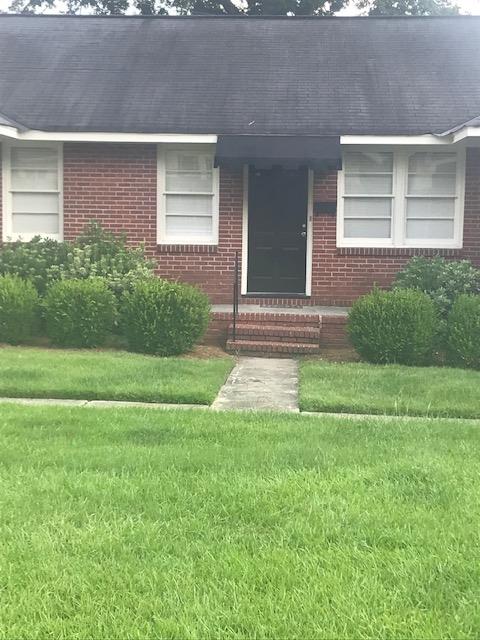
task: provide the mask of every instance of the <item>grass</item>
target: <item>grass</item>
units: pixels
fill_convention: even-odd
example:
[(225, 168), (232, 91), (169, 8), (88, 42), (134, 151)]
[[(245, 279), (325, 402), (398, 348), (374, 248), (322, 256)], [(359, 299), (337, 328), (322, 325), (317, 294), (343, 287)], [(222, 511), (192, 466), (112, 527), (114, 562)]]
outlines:
[(162, 358), (116, 351), (93, 351), (5, 347), (0, 350), (0, 396), (9, 397), (92, 399), (179, 403), (208, 404), (212, 402), (233, 366), (233, 360), (229, 357), (205, 359), (183, 358)]
[(50, 638), (74, 640), (109, 638), (423, 638), (477, 638), (480, 627), (480, 549), (478, 525), (480, 518), (480, 428), (469, 422), (349, 420), (282, 415), (49, 407), (0, 406), (0, 518), (2, 601), (2, 638)]
[(480, 418), (480, 372), (442, 367), (410, 367), (395, 365), (373, 365), (365, 363), (331, 363), (319, 360), (304, 360), (300, 366), (300, 405), (303, 410), (333, 412), (474, 418)]

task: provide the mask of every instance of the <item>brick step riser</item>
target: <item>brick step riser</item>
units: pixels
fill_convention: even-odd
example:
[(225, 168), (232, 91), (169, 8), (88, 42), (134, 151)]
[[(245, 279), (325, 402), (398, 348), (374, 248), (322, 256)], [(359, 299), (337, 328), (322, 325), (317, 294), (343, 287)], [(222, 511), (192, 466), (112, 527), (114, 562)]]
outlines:
[(259, 356), (274, 357), (310, 356), (320, 354), (320, 350), (305, 351), (298, 349), (279, 350), (275, 348), (269, 349), (260, 349), (256, 347), (252, 348), (236, 348), (234, 349), (227, 346), (226, 353), (233, 355), (243, 355), (257, 357)]
[(248, 353), (287, 354), (315, 354), (319, 352), (319, 348), (317, 344), (301, 343), (262, 341), (247, 340), (243, 341), (236, 341), (228, 340), (226, 346), (228, 351), (232, 353)]
[[(237, 316), (237, 325), (242, 323), (249, 324), (282, 325), (310, 327), (314, 327), (319, 328), (321, 324), (321, 320), (320, 316), (311, 314), (306, 315), (267, 313), (255, 313), (239, 313)], [(232, 313), (217, 312), (213, 312), (211, 317), (221, 320), (229, 320), (231, 323), (233, 319)]]
[[(298, 335), (294, 336), (290, 335), (264, 334), (258, 332), (252, 333), (239, 333), (237, 329), (236, 336), (236, 342), (249, 341), (276, 342), (298, 343), (302, 344), (306, 343), (313, 344), (318, 346), (320, 342), (319, 336), (304, 336)], [(228, 340), (232, 340), (233, 335), (230, 331), (228, 334)]]
[(284, 359), (301, 356), (305, 356), (318, 355), (321, 351), (315, 352), (311, 352), (307, 353), (294, 351), (287, 352), (279, 351), (263, 351), (256, 349), (248, 349), (234, 350), (227, 348), (226, 351), (229, 354), (233, 356), (242, 356), (262, 358), (286, 358)]
[[(275, 342), (281, 340), (293, 342), (308, 342), (319, 343), (320, 339), (320, 329), (316, 327), (285, 326), (279, 325), (255, 325), (239, 324), (236, 328), (236, 339), (262, 340), (266, 340), (270, 339)], [(228, 337), (233, 338), (233, 325), (228, 326)]]

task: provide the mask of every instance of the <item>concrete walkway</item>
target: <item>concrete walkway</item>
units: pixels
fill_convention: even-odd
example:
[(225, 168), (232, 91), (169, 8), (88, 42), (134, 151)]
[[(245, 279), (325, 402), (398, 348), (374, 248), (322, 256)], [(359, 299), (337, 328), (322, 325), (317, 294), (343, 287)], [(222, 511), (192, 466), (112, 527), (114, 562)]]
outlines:
[(246, 357), (240, 357), (225, 384), (221, 389), (212, 406), (213, 410), (269, 410), (298, 412), (298, 360), (291, 359)]
[(226, 382), (220, 390), (218, 395), (211, 407), (207, 405), (155, 403), (125, 401), (56, 399), (10, 398), (0, 398), (0, 403), (15, 403), (25, 405), (54, 405), (96, 407), (127, 407), (169, 409), (203, 409), (224, 410), (266, 410), (298, 412), (298, 364), (297, 360), (286, 358), (274, 358), (240, 357)]
[(211, 409), (210, 405), (196, 404), (182, 404), (151, 402), (112, 400), (100, 400), (45, 398), (20, 398), (0, 397), (0, 404), (14, 404), (40, 406), (52, 406), (50, 405), (77, 407), (108, 408), (137, 408), (160, 409), (178, 409), (182, 410), (191, 409)]

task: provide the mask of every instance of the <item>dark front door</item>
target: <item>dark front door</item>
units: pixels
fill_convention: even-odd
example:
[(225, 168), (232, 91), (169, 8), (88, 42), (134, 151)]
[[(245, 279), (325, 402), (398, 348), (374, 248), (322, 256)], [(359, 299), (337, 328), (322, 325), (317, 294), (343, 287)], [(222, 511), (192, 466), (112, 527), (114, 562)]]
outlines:
[(249, 175), (248, 240), (248, 293), (283, 294), (305, 294), (308, 174), (307, 169), (290, 170), (282, 169), (257, 170), (251, 167)]

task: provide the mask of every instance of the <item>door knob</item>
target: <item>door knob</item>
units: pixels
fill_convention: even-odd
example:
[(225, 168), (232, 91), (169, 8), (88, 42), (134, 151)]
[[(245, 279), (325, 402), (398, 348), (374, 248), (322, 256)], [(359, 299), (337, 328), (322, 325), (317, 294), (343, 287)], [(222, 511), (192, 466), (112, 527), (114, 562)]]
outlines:
[(300, 233), (301, 237), (306, 237), (306, 235), (307, 235), (305, 231), (303, 231)]

